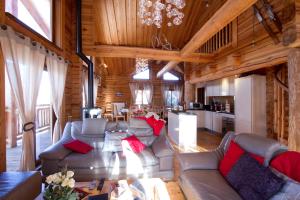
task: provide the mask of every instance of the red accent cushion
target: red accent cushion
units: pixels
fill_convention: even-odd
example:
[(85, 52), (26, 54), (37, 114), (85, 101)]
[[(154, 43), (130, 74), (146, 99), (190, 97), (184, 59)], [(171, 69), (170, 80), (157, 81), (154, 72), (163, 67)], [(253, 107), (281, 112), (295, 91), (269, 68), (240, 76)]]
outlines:
[[(240, 158), (246, 151), (239, 146), (236, 142), (233, 141), (232, 140), (228, 149), (220, 163), (219, 166), (220, 173), (224, 176), (225, 176), (229, 173), (231, 169)], [(251, 153), (250, 152), (251, 157), (252, 157), (256, 160), (261, 164), (263, 164), (264, 160), (264, 158), (258, 155)]]
[(73, 151), (76, 152), (83, 154), (86, 154), (94, 148), (88, 144), (85, 143), (79, 140), (73, 140), (73, 141), (63, 144), (64, 147)]
[(282, 153), (277, 156), (272, 160), (270, 165), (275, 169), (280, 172), (284, 174), (292, 179), (296, 180), (296, 181), (300, 182), (300, 153), (298, 152), (292, 151), (288, 151), (283, 153)]
[(146, 121), (149, 125), (150, 126), (152, 127), (154, 135), (157, 136), (161, 135), (160, 134), (161, 129), (163, 128), (165, 124), (164, 125), (164, 121), (160, 120), (157, 120), (153, 117), (155, 116), (150, 116), (152, 117), (147, 118)]
[(129, 145), (133, 151), (133, 152), (138, 153), (142, 152), (145, 149), (146, 145), (141, 142), (135, 135), (131, 135), (133, 136), (130, 136), (126, 138), (122, 139), (122, 141), (127, 141)]

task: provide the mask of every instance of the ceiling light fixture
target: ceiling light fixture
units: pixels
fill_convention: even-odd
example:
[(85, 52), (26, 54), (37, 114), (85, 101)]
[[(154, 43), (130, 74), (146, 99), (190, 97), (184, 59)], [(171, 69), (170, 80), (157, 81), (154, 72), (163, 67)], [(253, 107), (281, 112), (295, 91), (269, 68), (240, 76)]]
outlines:
[(146, 24), (146, 25), (150, 26), (154, 24), (157, 28), (161, 28), (162, 26), (163, 18), (162, 14), (164, 10), (168, 19), (167, 25), (170, 26), (168, 27), (175, 25), (180, 25), (182, 22), (184, 15), (180, 10), (184, 8), (186, 4), (185, 5), (185, 0), (165, 0), (165, 3), (162, 3), (161, 0), (139, 0), (139, 8), (138, 15), (141, 19), (142, 24)]

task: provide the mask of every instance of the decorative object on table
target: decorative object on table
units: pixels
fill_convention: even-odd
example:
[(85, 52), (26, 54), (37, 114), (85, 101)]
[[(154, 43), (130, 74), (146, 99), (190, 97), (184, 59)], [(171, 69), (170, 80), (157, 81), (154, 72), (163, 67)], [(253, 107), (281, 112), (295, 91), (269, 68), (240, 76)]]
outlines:
[(88, 197), (88, 200), (109, 200), (108, 194), (106, 193), (104, 194), (103, 194), (91, 196)]
[(73, 177), (75, 172), (71, 171), (67, 171), (67, 169), (65, 169), (61, 172), (60, 172), (50, 175), (46, 178), (46, 183), (48, 184), (46, 187), (43, 197), (46, 200), (76, 200), (79, 198), (78, 194), (74, 189), (75, 185), (75, 181)]
[(138, 15), (141, 19), (141, 23), (149, 26), (153, 24), (158, 28), (162, 28), (163, 18), (163, 11), (165, 10), (167, 18), (168, 18), (167, 23), (168, 27), (175, 25), (180, 25), (184, 16), (183, 12), (179, 11), (185, 7), (185, 0), (166, 0), (165, 3), (162, 3), (161, 0), (152, 1), (150, 0), (140, 0), (139, 3), (139, 8)]

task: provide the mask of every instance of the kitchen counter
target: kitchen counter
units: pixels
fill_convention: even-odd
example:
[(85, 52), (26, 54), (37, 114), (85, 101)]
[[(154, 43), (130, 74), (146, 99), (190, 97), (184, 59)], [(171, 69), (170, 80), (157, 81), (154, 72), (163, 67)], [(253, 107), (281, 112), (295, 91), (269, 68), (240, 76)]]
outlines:
[(185, 149), (193, 148), (197, 146), (197, 116), (196, 114), (183, 111), (169, 111), (168, 114), (168, 134), (172, 141), (174, 142), (182, 148)]

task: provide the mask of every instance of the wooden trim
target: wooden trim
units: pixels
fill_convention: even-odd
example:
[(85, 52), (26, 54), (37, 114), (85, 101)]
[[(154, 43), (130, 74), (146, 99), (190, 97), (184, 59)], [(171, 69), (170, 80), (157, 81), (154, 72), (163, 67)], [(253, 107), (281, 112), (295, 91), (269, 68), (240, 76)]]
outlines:
[(157, 74), (157, 78), (161, 77), (163, 74), (169, 71), (173, 68), (178, 64), (181, 62), (171, 61), (167, 64), (167, 65), (162, 68)]
[(5, 20), (5, 0), (0, 0), (0, 23), (3, 24)]
[(63, 49), (65, 49), (64, 47), (63, 38), (65, 38), (65, 4), (63, 0), (53, 0), (52, 21), (53, 19), (52, 27), (53, 33), (52, 31), (53, 40), (52, 40), (56, 45), (57, 46)]
[(15, 31), (20, 33), (40, 43), (46, 47), (46, 48), (60, 56), (65, 57), (63, 50), (36, 32), (25, 24), (9, 13), (5, 13), (5, 24), (13, 28)]
[(5, 116), (5, 68), (4, 57), (3, 57), (1, 45), (0, 46), (0, 90), (0, 172), (6, 171), (6, 128), (5, 121), (6, 123)]
[(84, 49), (85, 54), (96, 57), (112, 57), (131, 58), (135, 58), (139, 57), (151, 59), (155, 60), (178, 61), (190, 62), (205, 63), (211, 62), (215, 59), (213, 54), (193, 53), (185, 57), (181, 56), (179, 51), (172, 51), (157, 49), (150, 48), (132, 47), (123, 46), (101, 45), (96, 45), (89, 48)]

